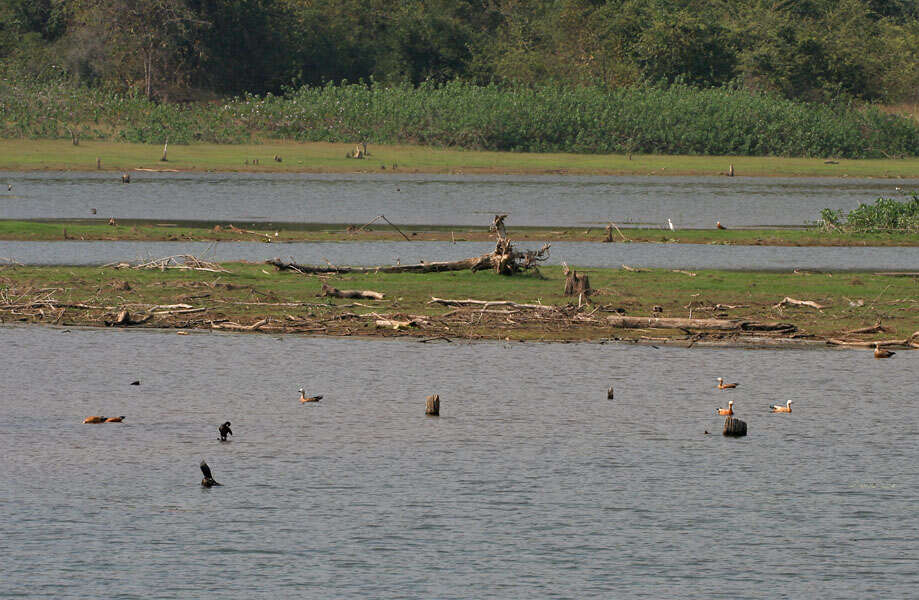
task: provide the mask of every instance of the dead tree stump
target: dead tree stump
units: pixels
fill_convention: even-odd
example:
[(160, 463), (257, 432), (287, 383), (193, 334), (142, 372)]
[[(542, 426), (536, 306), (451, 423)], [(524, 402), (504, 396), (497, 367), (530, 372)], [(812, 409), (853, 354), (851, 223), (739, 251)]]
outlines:
[(740, 437), (747, 435), (747, 425), (744, 421), (729, 416), (725, 418), (723, 433), (724, 436)]
[(425, 414), (433, 416), (439, 416), (439, 407), (440, 409), (439, 394), (434, 394), (426, 397), (426, 403)]
[(571, 270), (566, 275), (564, 293), (567, 296), (579, 296), (583, 294), (585, 297), (589, 295), (591, 290), (588, 275), (584, 273), (580, 274), (573, 270)]

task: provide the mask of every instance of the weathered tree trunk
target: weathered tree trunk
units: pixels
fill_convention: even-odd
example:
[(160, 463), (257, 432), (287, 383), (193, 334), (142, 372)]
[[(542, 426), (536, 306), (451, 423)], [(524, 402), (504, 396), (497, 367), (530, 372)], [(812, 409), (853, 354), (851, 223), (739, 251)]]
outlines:
[(730, 416), (725, 419), (723, 430), (723, 436), (741, 437), (747, 435), (747, 424), (743, 421)]
[(564, 296), (578, 296), (583, 294), (585, 297), (589, 295), (591, 291), (588, 275), (584, 273), (580, 274), (573, 270), (571, 270), (566, 275), (564, 291)]
[(321, 290), (319, 296), (326, 296), (342, 298), (361, 298), (381, 300), (384, 299), (384, 294), (379, 292), (366, 290), (365, 291), (357, 290), (340, 290), (322, 283)]
[(438, 394), (434, 394), (427, 397), (426, 402), (425, 414), (433, 416), (439, 416), (440, 403)]
[(796, 327), (792, 324), (775, 322), (761, 322), (738, 320), (716, 319), (703, 319), (619, 316), (615, 315), (607, 317), (607, 322), (611, 327), (627, 329), (655, 328), (666, 329), (679, 329), (717, 331), (772, 331), (786, 333), (796, 331)]

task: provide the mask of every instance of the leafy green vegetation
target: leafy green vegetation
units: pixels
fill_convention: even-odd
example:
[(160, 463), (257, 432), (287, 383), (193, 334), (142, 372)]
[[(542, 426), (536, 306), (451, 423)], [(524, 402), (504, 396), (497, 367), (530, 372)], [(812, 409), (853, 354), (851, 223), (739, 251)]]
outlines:
[(821, 214), (825, 228), (851, 232), (908, 232), (915, 233), (919, 232), (919, 196), (914, 195), (910, 200), (900, 201), (889, 198), (880, 198), (873, 204), (862, 204), (847, 214), (840, 210), (824, 209)]
[(433, 146), (519, 152), (632, 153), (866, 158), (919, 155), (919, 122), (884, 113), (874, 108), (799, 103), (768, 95), (725, 88), (701, 90), (682, 85), (623, 88), (502, 85), (479, 86), (458, 81), (443, 84), (385, 85), (380, 83), (301, 87), (283, 96), (247, 96), (218, 104), (163, 104), (146, 100), (143, 96), (111, 93), (57, 83), (37, 85), (8, 82), (0, 91), (0, 137), (98, 139), (146, 143), (241, 142), (262, 137), (303, 141), (348, 142), (366, 141), (378, 144), (420, 144)]

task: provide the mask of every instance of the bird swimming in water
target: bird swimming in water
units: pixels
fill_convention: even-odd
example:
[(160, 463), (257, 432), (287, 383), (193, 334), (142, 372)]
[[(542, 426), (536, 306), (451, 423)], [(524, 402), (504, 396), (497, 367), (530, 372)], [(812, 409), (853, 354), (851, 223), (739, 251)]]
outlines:
[(91, 416), (84, 419), (82, 423), (85, 424), (97, 424), (106, 422), (106, 416)]
[(716, 414), (723, 416), (733, 416), (733, 400), (728, 402), (728, 408), (720, 408), (716, 409)]
[(8, 191), (12, 191), (13, 187), (12, 184), (8, 184)]
[(792, 411), (791, 405), (793, 400), (788, 400), (785, 406), (779, 405), (772, 405), (770, 408), (772, 413), (791, 413)]
[(887, 350), (883, 350), (879, 347), (880, 342), (876, 342), (875, 345), (874, 356), (876, 359), (887, 358), (894, 356), (897, 352)]
[(668, 224), (669, 228), (671, 231), (675, 231), (675, 228), (670, 218), (668, 218)]
[(121, 423), (127, 417), (123, 416), (120, 416), (116, 417), (112, 417), (108, 418), (103, 422), (108, 423)]
[(227, 435), (233, 435), (232, 431), (230, 428), (231, 423), (228, 421), (219, 426), (218, 431), (220, 435), (220, 441), (227, 441)]
[(717, 378), (718, 384), (717, 388), (722, 390), (727, 389), (733, 389), (738, 387), (739, 383), (724, 383), (723, 378)]
[(303, 388), (301, 388), (297, 391), (301, 394), (299, 399), (301, 403), (310, 402), (317, 402), (322, 399), (323, 396), (321, 395), (310, 397), (305, 396), (305, 392)]
[(607, 398), (610, 399), (614, 399), (614, 390), (613, 386), (610, 386), (608, 389), (607, 394)]
[(200, 467), (204, 477), (202, 480), (201, 485), (208, 488), (214, 486), (218, 486), (222, 485), (214, 480), (210, 469), (206, 461), (202, 460), (200, 464)]
[(135, 380), (130, 383), (130, 385), (134, 386), (138, 386), (140, 385), (140, 381), (139, 380)]

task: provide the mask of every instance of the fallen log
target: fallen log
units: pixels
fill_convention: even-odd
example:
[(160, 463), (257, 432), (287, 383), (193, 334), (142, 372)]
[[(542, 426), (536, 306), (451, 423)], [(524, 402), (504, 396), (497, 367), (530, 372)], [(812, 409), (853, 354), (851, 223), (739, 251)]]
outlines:
[(361, 298), (381, 300), (384, 299), (384, 294), (379, 292), (366, 290), (365, 291), (357, 290), (340, 290), (323, 283), (322, 282), (320, 296), (326, 296), (342, 298)]
[(391, 319), (377, 319), (374, 325), (378, 328), (390, 328), (396, 330), (406, 329), (410, 327), (417, 327), (420, 322), (414, 319), (407, 321), (402, 321)]
[(890, 332), (890, 329), (885, 327), (878, 321), (875, 325), (867, 327), (860, 328), (842, 332), (846, 335), (859, 334), (864, 334), (886, 332)]
[(149, 313), (139, 318), (135, 318), (126, 310), (120, 310), (112, 321), (104, 320), (104, 321), (107, 326), (128, 326), (141, 324), (150, 320), (154, 316)]
[(269, 323), (269, 318), (267, 317), (250, 325), (245, 326), (232, 322), (227, 322), (221, 323), (211, 322), (211, 327), (214, 329), (221, 329), (239, 331), (256, 331)]
[(615, 328), (632, 329), (642, 329), (646, 328), (659, 329), (672, 329), (714, 331), (770, 331), (786, 333), (792, 332), (797, 330), (796, 326), (788, 323), (772, 322), (759, 322), (734, 319), (699, 319), (655, 317), (642, 317), (614, 315), (606, 317), (608, 325)]
[(774, 306), (774, 308), (780, 308), (787, 305), (806, 306), (821, 310), (828, 307), (828, 305), (822, 305), (815, 302), (814, 301), (794, 299), (790, 297), (786, 297)]
[(265, 262), (281, 271), (290, 270), (305, 274), (392, 273), (423, 273), (449, 271), (470, 270), (475, 271), (492, 267), (489, 254), (484, 256), (449, 262), (423, 262), (414, 264), (368, 267), (332, 266), (322, 266), (302, 265), (294, 263), (286, 263), (277, 258), (271, 259)]
[(488, 308), (494, 306), (508, 306), (514, 308), (521, 308), (551, 310), (556, 310), (559, 308), (551, 305), (533, 304), (522, 304), (509, 301), (488, 301), (468, 299), (463, 300), (447, 299), (432, 297), (428, 304), (439, 304), (447, 306), (479, 306), (484, 308)]
[(870, 341), (854, 340), (845, 340), (832, 338), (827, 339), (826, 343), (830, 345), (835, 345), (851, 347), (876, 348), (876, 346), (885, 347), (906, 347), (919, 348), (919, 341), (916, 341), (919, 336), (919, 330), (907, 338), (900, 340), (895, 339), (887, 340)]

